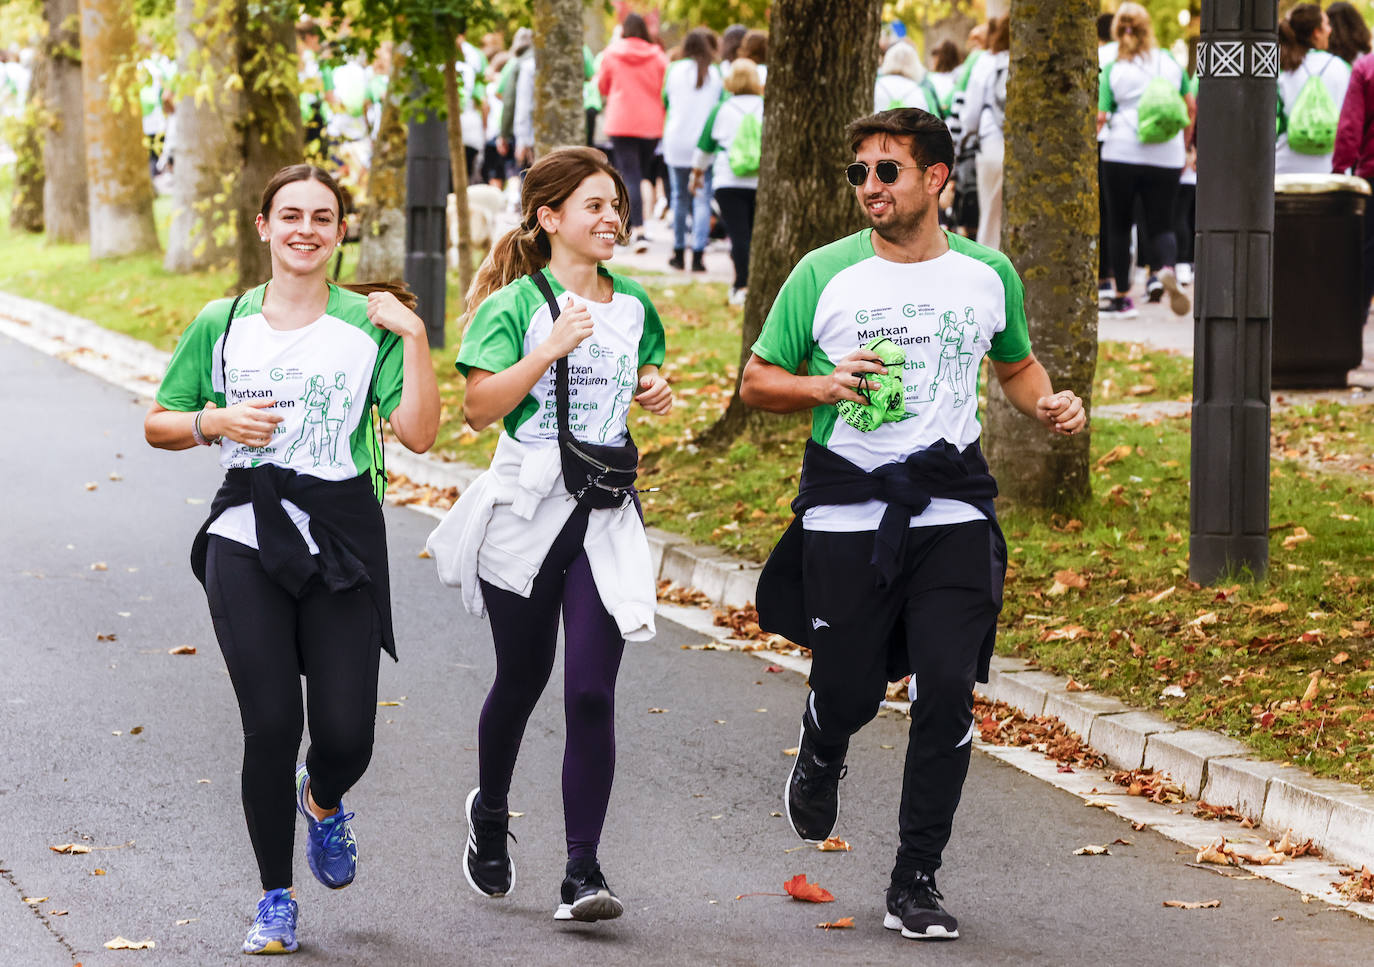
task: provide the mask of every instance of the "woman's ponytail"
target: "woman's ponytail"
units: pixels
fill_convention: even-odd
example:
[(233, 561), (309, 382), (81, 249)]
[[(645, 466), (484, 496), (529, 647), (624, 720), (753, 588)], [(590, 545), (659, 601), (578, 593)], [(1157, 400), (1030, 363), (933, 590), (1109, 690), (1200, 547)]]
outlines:
[(1313, 3), (1303, 3), (1293, 8), (1286, 17), (1280, 20), (1278, 26), (1278, 37), (1280, 49), (1280, 71), (1290, 72), (1301, 66), (1308, 52), (1313, 47), (1313, 35), (1321, 27), (1323, 15), (1321, 7)]
[(471, 321), (481, 303), (491, 294), (513, 281), (547, 265), (550, 257), (549, 241), (537, 222), (529, 229), (524, 223), (512, 229), (499, 238), (481, 264), (465, 297), (465, 309), (460, 321), (464, 332)]

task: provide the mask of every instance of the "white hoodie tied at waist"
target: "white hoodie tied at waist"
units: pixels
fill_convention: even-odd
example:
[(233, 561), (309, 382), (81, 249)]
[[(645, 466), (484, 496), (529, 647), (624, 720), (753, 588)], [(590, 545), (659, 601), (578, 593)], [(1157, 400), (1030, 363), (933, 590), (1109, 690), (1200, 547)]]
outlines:
[[(552, 544), (577, 506), (563, 483), (558, 442), (522, 443), (502, 432), (490, 468), (476, 479), (463, 493), (428, 539), (425, 547), (437, 565), (440, 580), (448, 586), (461, 588), (465, 609), (479, 618), (487, 613), (478, 578), (526, 598)], [(647, 536), (634, 504), (628, 500), (621, 508), (590, 511), (584, 544), (599, 597), (627, 641), (642, 641), (654, 638), (656, 595)]]

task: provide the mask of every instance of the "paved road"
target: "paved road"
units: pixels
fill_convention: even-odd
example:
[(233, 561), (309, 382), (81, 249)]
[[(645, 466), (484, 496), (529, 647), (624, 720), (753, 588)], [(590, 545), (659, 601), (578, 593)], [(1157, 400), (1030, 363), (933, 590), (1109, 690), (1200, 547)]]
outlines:
[[(403, 704), (379, 708), (378, 745), (372, 768), (347, 800), (363, 850), (359, 881), (336, 895), (312, 882), (298, 854), (302, 964), (872, 964), (917, 957), (944, 964), (1355, 964), (1374, 950), (1374, 927), (1267, 882), (1228, 879), (1188, 867), (1178, 844), (1128, 826), (1007, 766), (976, 755), (941, 884), (965, 934), (957, 944), (919, 947), (880, 928), (905, 723), (881, 718), (855, 739), (839, 832), (855, 847), (848, 854), (801, 850), (777, 810), (802, 694), (799, 680), (745, 655), (683, 650), (697, 636), (666, 623), (657, 641), (628, 648), (619, 696), (619, 773), (601, 859), (628, 908), (622, 921), (594, 926), (555, 925), (551, 918), (563, 865), (560, 796), (561, 700), (555, 687), (532, 721), (512, 792), (519, 889), (505, 901), (486, 900), (469, 891), (458, 866), (465, 834), (460, 807), (475, 778), (474, 722), (492, 667), (488, 635), (416, 555), (433, 521), (406, 510), (388, 510), (401, 664), (383, 667), (380, 697)], [(0, 736), (0, 965), (232, 965), (258, 891), (237, 795), (240, 742), (236, 710), (186, 548), (219, 477), (208, 452), (156, 453), (141, 442), (142, 403), (86, 374), (0, 338), (0, 411), (11, 417), (0, 466)], [(807, 873), (838, 897), (824, 907), (745, 892), (779, 890), (794, 873)], [(108, 952), (101, 946), (116, 935), (158, 943), (152, 952)], [(1215, 899), (1220, 909), (1189, 912), (1163, 909), (1162, 899)], [(1073, 857), (1073, 848), (1130, 838), (1112, 857)], [(122, 848), (59, 856), (47, 847), (71, 842)], [(853, 915), (854, 930), (821, 931), (816, 923)], [(170, 656), (169, 647), (195, 645), (196, 656)]]

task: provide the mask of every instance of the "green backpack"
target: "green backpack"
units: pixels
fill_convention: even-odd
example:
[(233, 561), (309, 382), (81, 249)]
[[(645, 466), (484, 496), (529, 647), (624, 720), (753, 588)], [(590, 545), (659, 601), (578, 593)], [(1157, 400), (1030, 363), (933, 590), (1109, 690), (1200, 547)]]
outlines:
[(1325, 155), (1333, 151), (1340, 110), (1323, 81), (1320, 70), (1317, 74), (1311, 74), (1301, 89), (1289, 114), (1286, 127), (1289, 147), (1296, 152), (1309, 155)]
[(762, 125), (758, 116), (742, 110), (742, 116), (727, 153), (727, 160), (733, 173), (740, 177), (750, 177), (758, 174), (761, 158)]
[(1156, 62), (1156, 76), (1149, 81), (1141, 95), (1137, 107), (1137, 134), (1140, 143), (1153, 144), (1167, 142), (1187, 127), (1190, 121), (1187, 105), (1178, 89), (1158, 73), (1164, 55), (1161, 51)]

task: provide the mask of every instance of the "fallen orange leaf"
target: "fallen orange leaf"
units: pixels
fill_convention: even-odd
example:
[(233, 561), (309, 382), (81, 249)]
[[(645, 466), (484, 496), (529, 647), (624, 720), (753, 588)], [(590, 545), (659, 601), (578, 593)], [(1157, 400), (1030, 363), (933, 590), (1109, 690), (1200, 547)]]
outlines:
[(1163, 901), (1163, 906), (1166, 907), (1188, 910), (1216, 908), (1221, 905), (1220, 899), (1213, 899), (1204, 901), (1191, 901), (1169, 900)]
[(854, 918), (852, 916), (841, 918), (831, 922), (818, 923), (816, 927), (828, 930), (833, 929), (845, 929), (854, 927)]
[(817, 884), (808, 882), (805, 874), (797, 874), (784, 884), (784, 891), (795, 899), (817, 903), (834, 901), (833, 895)]
[(817, 845), (817, 849), (821, 851), (850, 851), (852, 846), (842, 839), (837, 837), (830, 837)]

